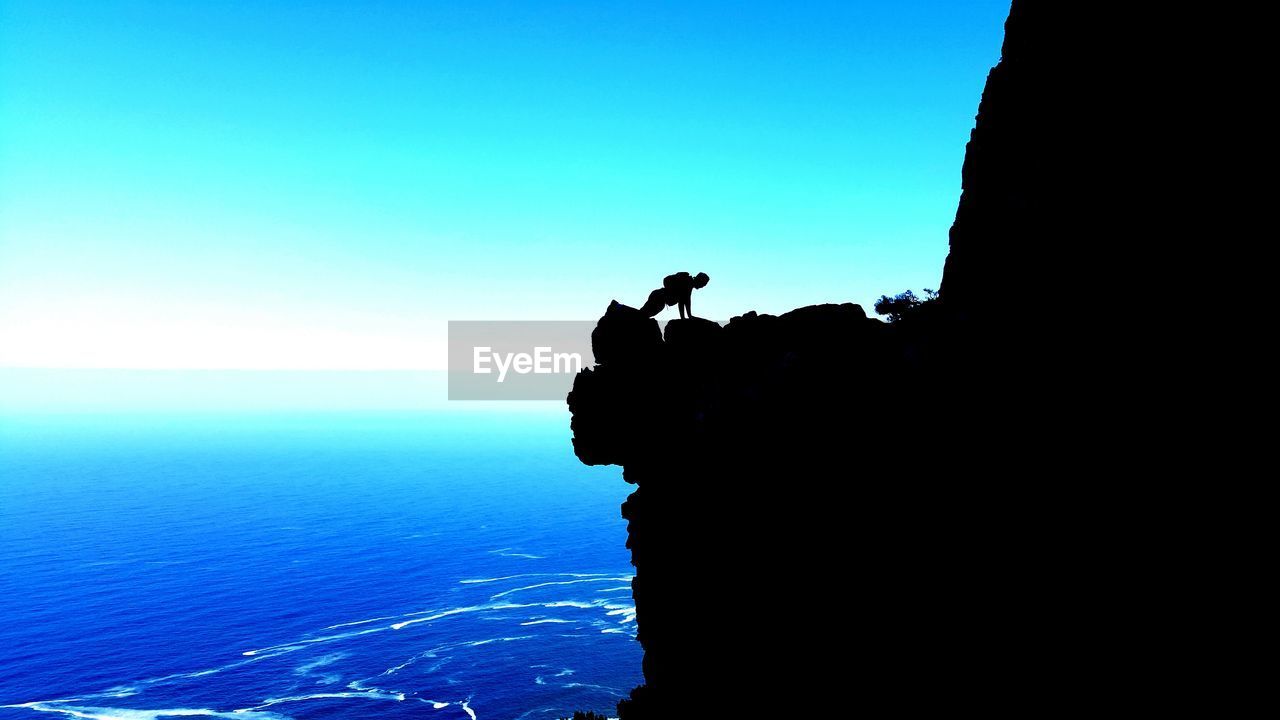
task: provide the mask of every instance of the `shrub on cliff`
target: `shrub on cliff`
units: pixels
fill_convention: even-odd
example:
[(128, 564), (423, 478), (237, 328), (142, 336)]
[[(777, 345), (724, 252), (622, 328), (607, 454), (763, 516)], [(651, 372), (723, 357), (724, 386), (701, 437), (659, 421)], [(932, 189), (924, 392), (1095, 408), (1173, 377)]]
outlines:
[(924, 288), (926, 298), (922, 300), (915, 295), (913, 291), (909, 290), (892, 297), (883, 294), (876, 302), (874, 308), (877, 314), (888, 316), (890, 322), (896, 322), (913, 313), (925, 305), (938, 299), (938, 293), (932, 289)]

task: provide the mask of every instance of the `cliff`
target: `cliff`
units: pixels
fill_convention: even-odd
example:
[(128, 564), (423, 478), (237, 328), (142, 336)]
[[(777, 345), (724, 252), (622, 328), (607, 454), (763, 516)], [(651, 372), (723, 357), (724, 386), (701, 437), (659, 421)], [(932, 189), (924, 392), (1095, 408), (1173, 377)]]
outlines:
[(962, 190), (939, 300), (891, 324), (872, 319), (854, 304), (805, 307), (775, 317), (748, 312), (723, 326), (703, 320), (672, 320), (665, 328), (625, 307), (610, 307), (592, 335), (598, 365), (579, 374), (569, 398), (576, 455), (586, 464), (618, 464), (636, 489), (622, 507), (637, 575), (633, 585), (646, 682), (618, 707), (623, 718), (746, 717), (845, 708), (900, 713), (949, 709), (1025, 711), (1028, 698), (1052, 696), (1079, 676), (1071, 658), (1093, 615), (1077, 605), (1065, 551), (1091, 545), (1069, 522), (1080, 501), (1062, 474), (1071, 466), (1052, 403), (1063, 364), (1037, 340), (1053, 316), (1026, 291), (1044, 258), (1062, 248), (1061, 212), (1068, 205), (1053, 174), (1066, 117), (1059, 112), (1060, 4), (1013, 2), (1001, 61), (988, 78), (962, 171)]
[(911, 450), (929, 426), (926, 374), (928, 348), (909, 324), (869, 320), (858, 305), (809, 306), (777, 317), (748, 313), (722, 326), (706, 320), (672, 320), (661, 335), (656, 322), (617, 306), (602, 318), (593, 338), (599, 364), (579, 374), (570, 397), (575, 450), (584, 463), (622, 465), (625, 479), (638, 486), (622, 507), (637, 575), (633, 584), (646, 684), (619, 708), (623, 717), (746, 717), (784, 701), (833, 707), (832, 690), (850, 688), (851, 675), (882, 693), (908, 692), (917, 673), (901, 676), (898, 669), (917, 666), (919, 649), (972, 626), (951, 624), (937, 597), (962, 589), (968, 581), (941, 564), (951, 549), (937, 534), (954, 525), (953, 504), (935, 486), (937, 458)]

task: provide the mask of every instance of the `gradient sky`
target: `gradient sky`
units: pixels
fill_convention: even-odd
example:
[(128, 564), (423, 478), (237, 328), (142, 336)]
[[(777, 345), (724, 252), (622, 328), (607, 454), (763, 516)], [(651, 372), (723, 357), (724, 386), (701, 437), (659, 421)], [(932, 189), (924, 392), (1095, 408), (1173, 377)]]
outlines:
[(959, 191), (961, 160), (986, 73), (997, 60), (1008, 1), (758, 2), (151, 2), (0, 0), (0, 367), (379, 369), (443, 367), (447, 319), (593, 319), (613, 297), (638, 306), (667, 272), (706, 271), (714, 278), (693, 300), (699, 315), (722, 319), (753, 309), (772, 313), (815, 302), (870, 302), (881, 293), (937, 286)]

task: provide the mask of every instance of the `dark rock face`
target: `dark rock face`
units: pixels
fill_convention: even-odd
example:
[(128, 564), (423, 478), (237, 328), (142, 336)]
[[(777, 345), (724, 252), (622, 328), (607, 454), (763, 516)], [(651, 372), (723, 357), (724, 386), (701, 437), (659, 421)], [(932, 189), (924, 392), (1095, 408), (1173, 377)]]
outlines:
[(1011, 312), (997, 311), (1035, 256), (1027, 246), (1054, 243), (1064, 201), (1051, 179), (1059, 115), (1046, 114), (1059, 89), (1049, 71), (1063, 45), (1054, 41), (1057, 3), (1013, 2), (1001, 63), (990, 74), (963, 171), (963, 193), (952, 234), (940, 301), (900, 322), (882, 324), (852, 304), (805, 307), (777, 316), (744, 314), (722, 327), (702, 320), (673, 320), (660, 338), (656, 324), (627, 308), (610, 308), (592, 336), (599, 365), (580, 374), (569, 397), (576, 455), (586, 464), (621, 464), (626, 480), (638, 486), (623, 506), (636, 578), (633, 585), (646, 682), (618, 707), (623, 719), (837, 714), (846, 707), (898, 714), (963, 709), (1021, 715), (1031, 708), (1068, 706), (1065, 695), (1094, 680), (1075, 656), (1097, 635), (1096, 585), (1078, 585), (1102, 529), (1081, 532), (1082, 510), (1097, 500), (1068, 482), (1074, 448), (1062, 435), (1070, 422), (1047, 403), (1064, 370), (1023, 344), (1038, 308), (1028, 300)]
[[(1016, 1), (1012, 4), (1000, 61), (989, 73), (962, 167), (962, 192), (950, 237), (950, 246), (940, 290), (953, 309), (977, 316), (998, 317), (1007, 297), (1048, 274), (1043, 261), (1069, 256), (1068, 248), (1082, 239), (1063, 237), (1062, 229), (1083, 212), (1085, 187), (1069, 185), (1066, 169), (1084, 161), (1088, 154), (1066, 149), (1079, 130), (1073, 127), (1081, 110), (1080, 99), (1069, 81), (1068, 59), (1085, 55), (1088, 36), (1073, 36), (1068, 29), (1071, 17), (1066, 3)], [(1100, 166), (1091, 169), (1094, 174), (1105, 169)]]
[[(612, 338), (613, 331), (649, 337), (648, 327), (605, 315), (594, 339), (603, 346), (644, 345), (645, 362), (631, 363), (614, 358), (580, 374), (569, 398), (577, 455), (587, 464), (620, 464), (626, 480), (639, 486), (623, 506), (637, 577), (633, 584), (647, 684), (620, 708), (624, 718), (754, 715), (781, 695), (809, 695), (819, 688), (846, 688), (850, 672), (887, 692), (910, 681), (891, 669), (910, 665), (925, 636), (943, 632), (932, 594), (915, 579), (937, 560), (936, 538), (919, 530), (935, 510), (910, 499), (928, 479), (922, 476), (887, 483), (882, 472), (913, 472), (929, 463), (929, 458), (902, 456), (900, 436), (927, 385), (906, 383), (918, 344), (900, 327), (867, 318), (859, 305), (810, 306), (779, 316), (747, 314), (722, 327), (706, 320), (672, 320), (657, 351), (636, 339)], [(750, 678), (768, 675), (769, 684), (756, 695)], [(870, 626), (853, 627), (850, 616), (877, 617)], [(858, 663), (844, 657), (851, 647), (868, 654)]]

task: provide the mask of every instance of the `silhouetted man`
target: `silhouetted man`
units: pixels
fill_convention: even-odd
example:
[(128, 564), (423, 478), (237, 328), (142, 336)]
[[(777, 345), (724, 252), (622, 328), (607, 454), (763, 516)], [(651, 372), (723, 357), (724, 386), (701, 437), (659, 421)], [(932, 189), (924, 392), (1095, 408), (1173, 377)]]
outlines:
[[(651, 292), (647, 300), (638, 310), (642, 314), (647, 317), (654, 317), (665, 307), (675, 303), (675, 300), (670, 300), (672, 294), (664, 288), (658, 288)], [(614, 303), (618, 303), (615, 299)]]
[(709, 275), (701, 272), (692, 277), (688, 272), (679, 272), (665, 277), (663, 281), (663, 288), (668, 294), (666, 305), (676, 304), (681, 318), (693, 318), (691, 307), (691, 295), (693, 290), (705, 287), (709, 282)]
[[(685, 271), (664, 277), (663, 287), (653, 290), (644, 304), (637, 311), (647, 317), (655, 317), (665, 306), (678, 305), (681, 318), (692, 317), (691, 306), (691, 290), (703, 288), (709, 283), (709, 276), (705, 273), (700, 273), (694, 277)], [(626, 307), (614, 300), (610, 306)]]

